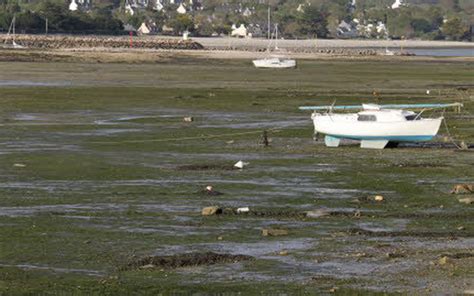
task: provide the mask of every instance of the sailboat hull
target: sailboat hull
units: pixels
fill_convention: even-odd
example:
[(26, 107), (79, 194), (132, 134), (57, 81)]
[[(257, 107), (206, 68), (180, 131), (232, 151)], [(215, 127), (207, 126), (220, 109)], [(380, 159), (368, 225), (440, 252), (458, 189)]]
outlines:
[(442, 117), (438, 118), (407, 121), (379, 122), (371, 122), (357, 121), (356, 115), (341, 115), (334, 114), (328, 115), (313, 116), (313, 121), (316, 132), (328, 135), (334, 138), (343, 139), (341, 138), (365, 141), (375, 141), (384, 140), (394, 142), (430, 141), (437, 134), (443, 119)]
[(271, 58), (267, 58), (265, 59), (261, 59), (253, 60), (253, 63), (255, 67), (260, 68), (295, 68), (296, 66), (296, 61), (292, 59), (287, 59)]

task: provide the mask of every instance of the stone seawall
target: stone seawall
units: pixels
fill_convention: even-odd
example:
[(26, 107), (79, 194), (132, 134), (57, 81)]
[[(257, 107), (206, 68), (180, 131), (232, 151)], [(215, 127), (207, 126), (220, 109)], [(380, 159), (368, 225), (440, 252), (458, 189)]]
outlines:
[[(78, 36), (56, 35), (51, 35), (47, 36), (43, 35), (17, 35), (15, 38), (16, 43), (22, 46), (29, 48), (54, 49), (83, 48), (130, 48), (130, 37), (126, 36), (111, 37), (95, 36)], [(132, 40), (132, 48), (153, 49), (168, 49), (191, 50), (205, 49), (200, 43), (191, 40), (187, 40), (164, 38), (142, 38), (134, 36)], [(0, 44), (4, 44), (6, 46), (12, 45), (12, 37), (2, 33), (0, 36)]]

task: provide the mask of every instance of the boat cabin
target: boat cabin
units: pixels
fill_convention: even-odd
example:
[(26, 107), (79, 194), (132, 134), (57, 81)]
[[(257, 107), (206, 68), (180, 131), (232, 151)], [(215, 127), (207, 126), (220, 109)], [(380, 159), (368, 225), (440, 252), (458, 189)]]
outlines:
[(416, 113), (412, 111), (383, 109), (381, 110), (368, 110), (357, 113), (357, 121), (370, 122), (392, 122), (407, 121), (418, 120), (422, 118)]

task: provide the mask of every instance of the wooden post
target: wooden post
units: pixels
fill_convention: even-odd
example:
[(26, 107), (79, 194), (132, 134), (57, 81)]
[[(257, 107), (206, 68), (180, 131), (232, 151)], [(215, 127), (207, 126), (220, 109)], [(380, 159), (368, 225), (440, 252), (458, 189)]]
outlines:
[(129, 32), (130, 38), (130, 48), (133, 48), (133, 32), (131, 31)]

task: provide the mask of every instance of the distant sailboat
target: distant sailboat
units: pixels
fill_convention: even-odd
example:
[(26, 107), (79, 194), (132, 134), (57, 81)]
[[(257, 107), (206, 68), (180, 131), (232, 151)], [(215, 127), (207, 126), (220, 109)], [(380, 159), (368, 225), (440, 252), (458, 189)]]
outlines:
[[(10, 36), (10, 32), (12, 32), (12, 42), (11, 47), (16, 49), (20, 49), (25, 48), (25, 47), (21, 45), (16, 43), (15, 38), (16, 34), (15, 29), (16, 16), (14, 15), (8, 31), (7, 36)], [(8, 40), (5, 40), (5, 44), (7, 41)]]
[[(296, 67), (296, 60), (276, 55), (271, 55), (266, 58), (253, 60), (253, 65), (258, 68), (292, 68)], [(277, 44), (278, 40), (278, 24), (275, 24), (274, 33), (275, 40), (275, 44), (274, 49), (275, 51), (279, 49)], [(270, 30), (270, 9), (268, 15), (268, 29)], [(270, 52), (270, 43), (268, 48), (266, 52)], [(269, 31), (268, 39), (271, 40), (271, 36)]]

